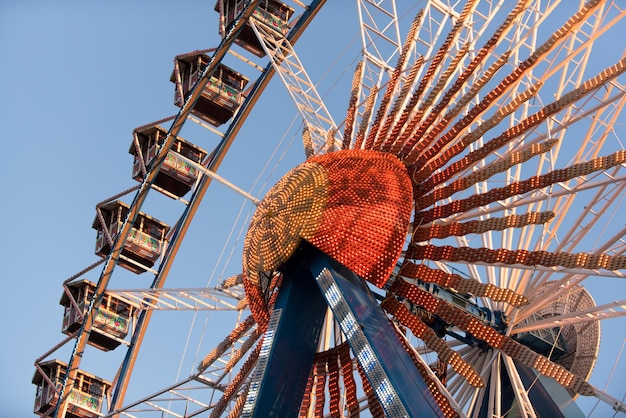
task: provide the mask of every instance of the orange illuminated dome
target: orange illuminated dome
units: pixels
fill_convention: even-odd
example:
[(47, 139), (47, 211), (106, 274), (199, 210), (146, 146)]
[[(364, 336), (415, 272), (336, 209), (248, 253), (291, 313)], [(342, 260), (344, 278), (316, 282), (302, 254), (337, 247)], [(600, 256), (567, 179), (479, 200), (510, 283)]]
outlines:
[(382, 152), (367, 150), (344, 150), (311, 158), (288, 173), (273, 187), (259, 205), (253, 217), (245, 240), (243, 258), (244, 282), (251, 309), (259, 323), (266, 323), (268, 312), (266, 295), (272, 273), (290, 258), (303, 239), (309, 242), (362, 277), (378, 287), (382, 286), (390, 275), (400, 255), (407, 233), (412, 207), (412, 185), (406, 169), (397, 157)]

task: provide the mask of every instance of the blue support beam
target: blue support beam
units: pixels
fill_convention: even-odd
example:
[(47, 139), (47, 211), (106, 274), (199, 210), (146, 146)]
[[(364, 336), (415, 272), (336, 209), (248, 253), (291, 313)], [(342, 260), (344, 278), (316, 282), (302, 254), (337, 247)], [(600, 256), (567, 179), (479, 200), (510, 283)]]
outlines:
[(341, 328), (358, 362), (363, 369), (383, 408), (387, 417), (440, 417), (444, 416), (413, 361), (405, 349), (393, 326), (379, 305), (363, 279), (330, 257), (307, 243), (301, 247), (305, 254), (304, 259)]
[(246, 417), (297, 417), (308, 377), (311, 371), (327, 306), (331, 309), (357, 360), (363, 369), (383, 408), (387, 417), (440, 417), (444, 416), (416, 366), (404, 347), (393, 326), (370, 291), (363, 279), (305, 241), (283, 269), (283, 279), (264, 339), (257, 365), (242, 415)]
[(306, 386), (312, 367), (326, 311), (326, 304), (322, 295), (310, 274), (302, 264), (293, 263), (286, 267), (277, 299), (267, 329), (242, 416), (267, 417), (297, 417)]

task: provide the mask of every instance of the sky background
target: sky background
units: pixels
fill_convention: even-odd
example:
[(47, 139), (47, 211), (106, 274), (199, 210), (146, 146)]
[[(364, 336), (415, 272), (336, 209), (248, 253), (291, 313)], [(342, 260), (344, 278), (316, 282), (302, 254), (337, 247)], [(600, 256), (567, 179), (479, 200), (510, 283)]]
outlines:
[[(0, 83), (1, 87), (0, 120), (4, 133), (4, 157), (1, 165), (3, 238), (0, 242), (0, 278), (3, 284), (2, 314), (8, 324), (1, 348), (0, 417), (32, 416), (35, 388), (31, 381), (35, 370), (33, 361), (62, 340), (61, 325), (63, 309), (59, 304), (62, 282), (98, 260), (94, 253), (96, 232), (91, 228), (97, 203), (138, 184), (131, 179), (132, 157), (128, 152), (134, 128), (177, 113), (173, 100), (173, 85), (169, 80), (175, 55), (217, 46), (219, 42), (214, 1), (78, 1), (0, 0)], [(170, 274), (168, 287), (200, 287), (237, 273), (240, 260), (238, 253), (224, 253), (210, 243), (240, 238), (240, 230), (231, 231), (228, 225), (241, 212), (245, 219), (252, 207), (235, 192), (216, 184), (206, 196)], [(287, 143), (298, 131), (296, 112), (278, 79), (274, 78), (221, 167), (220, 174), (258, 196), (287, 169), (304, 159), (300, 144), (281, 148), (287, 162), (270, 174), (263, 174), (259, 183), (249, 173), (263, 166), (273, 153), (273, 144), (284, 135)], [(186, 376), (213, 345), (187, 339), (188, 329), (202, 329), (212, 320), (227, 324), (227, 313), (160, 312), (155, 315), (136, 370), (143, 370), (138, 377), (134, 374), (127, 400), (136, 399), (175, 381), (176, 376)], [(329, 72), (339, 73), (343, 80), (350, 79), (358, 48), (353, 2), (342, 2), (325, 8), (297, 47), (313, 80), (325, 80)], [(153, 192), (143, 211), (172, 224), (184, 208), (179, 204)], [(113, 359), (121, 353), (110, 352), (106, 363), (100, 353), (88, 347), (90, 358), (83, 361), (84, 368), (110, 380), (120, 362)], [(320, 93), (331, 91), (342, 99), (326, 102), (338, 120), (346, 112), (347, 86), (327, 81)], [(181, 136), (209, 151), (217, 144), (217, 137), (188, 123)], [(110, 288), (148, 288), (152, 278), (117, 271)], [(612, 341), (607, 358), (600, 364), (606, 376), (623, 341), (623, 331)], [(613, 388), (626, 387), (622, 361), (622, 373), (612, 379)], [(60, 349), (56, 357), (67, 362), (73, 342)], [(351, 51), (338, 60), (323, 52), (327, 49)], [(214, 332), (221, 341), (232, 324)], [(97, 282), (98, 267), (84, 277)], [(182, 363), (179, 353), (186, 346), (192, 347)], [(130, 204), (133, 193), (121, 199)]]

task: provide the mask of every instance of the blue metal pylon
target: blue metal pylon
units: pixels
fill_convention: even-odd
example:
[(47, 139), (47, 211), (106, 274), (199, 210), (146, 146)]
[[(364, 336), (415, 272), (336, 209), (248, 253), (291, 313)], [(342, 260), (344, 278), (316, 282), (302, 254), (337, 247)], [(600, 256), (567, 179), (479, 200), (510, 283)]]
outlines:
[(310, 274), (302, 263), (292, 263), (285, 268), (279, 293), (266, 330), (261, 350), (243, 411), (242, 416), (287, 418), (285, 417), (297, 417), (306, 385), (313, 363), (326, 310), (325, 301)]
[(305, 241), (286, 267), (281, 287), (270, 322), (257, 368), (244, 410), (247, 416), (267, 417), (271, 416), (284, 417), (296, 416), (312, 364), (327, 304), (331, 309), (356, 358), (368, 379), (388, 417), (443, 417), (441, 410), (395, 331), (394, 327), (380, 307), (363, 279)]

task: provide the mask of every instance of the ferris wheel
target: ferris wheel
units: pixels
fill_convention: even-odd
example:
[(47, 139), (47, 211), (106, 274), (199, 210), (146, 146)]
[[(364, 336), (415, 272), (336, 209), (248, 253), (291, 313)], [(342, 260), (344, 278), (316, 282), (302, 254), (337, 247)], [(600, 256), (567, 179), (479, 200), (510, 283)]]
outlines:
[[(520, 416), (584, 416), (577, 403), (599, 404), (587, 409), (626, 413), (623, 390), (607, 391), (595, 378), (594, 369), (619, 367), (600, 343), (608, 335), (617, 347), (624, 336), (626, 249), (623, 209), (626, 156), (623, 139), (626, 72), (623, 38), (626, 9), (619, 1), (523, 1), (515, 2), (434, 0), (416, 4), (359, 0), (353, 10), (357, 55), (339, 70), (329, 56), (332, 45), (319, 54), (336, 75), (329, 94), (321, 94), (298, 47), (320, 12), (340, 6), (323, 2), (233, 1), (217, 1), (215, 22), (223, 38), (218, 47), (177, 55), (172, 76), (178, 115), (134, 129), (130, 152), (134, 157), (132, 175), (139, 185), (98, 204), (93, 226), (97, 233), (96, 254), (102, 259), (64, 282), (64, 341), (37, 360), (35, 413), (44, 416), (266, 416)], [(279, 161), (268, 186), (241, 187), (216, 171), (235, 142), (247, 141), (241, 129), (256, 117), (266, 88), (286, 90), (295, 110), (300, 161)], [(201, 222), (196, 213), (210, 186), (219, 182), (243, 198), (230, 238), (206, 245), (221, 255), (215, 268), (219, 280), (205, 287), (179, 287), (171, 273), (191, 226)], [(128, 396), (154, 315), (159, 310), (189, 311), (192, 320), (187, 341), (196, 342), (192, 371), (132, 399)], [(103, 379), (82, 368), (88, 348), (123, 353), (115, 373)], [(158, 219), (142, 209), (150, 194), (180, 202), (183, 213), (172, 222)], [(109, 283), (119, 272), (154, 276), (150, 289), (116, 288)], [(196, 145), (194, 139), (180, 136), (189, 124), (220, 139), (213, 151)], [(48, 359), (60, 345), (75, 344), (68, 362)], [(263, 136), (265, 143), (282, 135), (270, 128)], [(100, 279), (88, 282), (83, 275), (99, 269)], [(201, 326), (198, 312), (210, 312)]]

